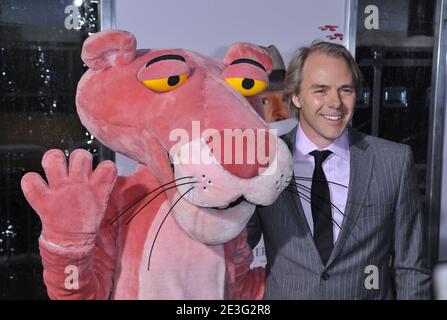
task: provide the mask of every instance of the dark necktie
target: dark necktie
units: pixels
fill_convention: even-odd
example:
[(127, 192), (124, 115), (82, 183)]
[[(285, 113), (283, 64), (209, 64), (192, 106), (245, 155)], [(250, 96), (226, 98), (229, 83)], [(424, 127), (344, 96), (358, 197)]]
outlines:
[(328, 150), (323, 151), (314, 151), (310, 153), (315, 159), (315, 166), (312, 179), (311, 194), (311, 205), (314, 227), (314, 240), (321, 257), (323, 264), (326, 265), (333, 248), (333, 237), (332, 218), (330, 196), (327, 180), (322, 167), (323, 163), (332, 152)]

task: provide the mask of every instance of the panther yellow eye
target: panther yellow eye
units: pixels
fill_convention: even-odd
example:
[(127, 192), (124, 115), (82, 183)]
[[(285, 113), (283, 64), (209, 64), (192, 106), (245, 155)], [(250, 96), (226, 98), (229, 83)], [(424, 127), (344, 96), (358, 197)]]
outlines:
[(247, 96), (253, 96), (258, 94), (266, 89), (268, 85), (266, 82), (249, 78), (225, 78), (225, 81), (241, 93), (242, 95)]
[(174, 75), (169, 77), (157, 79), (146, 80), (142, 81), (145, 86), (157, 92), (165, 92), (170, 91), (175, 89), (181, 85), (187, 80), (188, 76), (187, 74), (182, 74), (180, 75)]

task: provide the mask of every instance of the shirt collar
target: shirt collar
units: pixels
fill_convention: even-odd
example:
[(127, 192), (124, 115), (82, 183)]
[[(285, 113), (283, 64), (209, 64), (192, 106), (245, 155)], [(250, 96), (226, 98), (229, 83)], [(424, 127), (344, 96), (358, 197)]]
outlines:
[(298, 125), (295, 143), (295, 155), (299, 158), (306, 156), (311, 152), (315, 150), (328, 150), (332, 152), (343, 159), (349, 162), (349, 141), (348, 134), (347, 130), (344, 130), (343, 134), (327, 147), (322, 149), (315, 145), (307, 136), (304, 132), (299, 123)]

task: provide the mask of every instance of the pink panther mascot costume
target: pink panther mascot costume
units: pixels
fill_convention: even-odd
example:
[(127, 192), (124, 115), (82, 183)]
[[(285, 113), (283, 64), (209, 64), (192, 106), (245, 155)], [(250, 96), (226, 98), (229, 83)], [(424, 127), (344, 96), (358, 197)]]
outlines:
[[(78, 84), (76, 100), (78, 114), (84, 126), (106, 146), (139, 162), (136, 172), (128, 176), (118, 176), (114, 162), (104, 160), (92, 172), (92, 155), (84, 150), (76, 150), (70, 154), (68, 164), (63, 151), (53, 149), (45, 153), (42, 162), (47, 182), (38, 173), (27, 173), (22, 180), (22, 190), (43, 223), (39, 244), (44, 270), (44, 279), (51, 299), (262, 299), (265, 283), (264, 268), (249, 269), (254, 256), (246, 242), (246, 224), (252, 215), (256, 205), (268, 205), (273, 203), (292, 177), (292, 159), (286, 144), (269, 131), (267, 125), (254, 110), (259, 99), (256, 95), (267, 87), (271, 63), (269, 55), (259, 47), (245, 43), (234, 44), (229, 48), (222, 62), (198, 53), (181, 49), (161, 50), (137, 50), (134, 35), (124, 31), (108, 30), (93, 35), (85, 41), (81, 57), (89, 68)], [(235, 139), (224, 139), (225, 130), (233, 132), (254, 133), (254, 143), (234, 143)], [(67, 270), (76, 270), (78, 283), (67, 285)], [(269, 150), (264, 160), (247, 161), (262, 149)], [(223, 161), (228, 153), (242, 157), (243, 161)]]

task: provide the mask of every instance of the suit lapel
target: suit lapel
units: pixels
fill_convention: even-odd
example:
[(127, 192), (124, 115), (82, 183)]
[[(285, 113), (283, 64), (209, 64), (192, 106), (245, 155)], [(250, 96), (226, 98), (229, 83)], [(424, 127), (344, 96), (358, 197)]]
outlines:
[[(289, 185), (288, 189), (292, 189), (296, 192), (293, 193), (286, 190), (281, 193), (284, 198), (285, 204), (289, 212), (295, 219), (299, 227), (303, 230), (306, 235), (306, 239), (312, 248), (311, 249), (321, 262), (320, 256), (315, 244), (314, 240), (304, 213), (301, 201), (296, 187), (292, 185)], [(290, 151), (293, 156), (295, 149), (295, 142), (297, 129), (297, 125), (295, 128), (286, 134), (281, 137), (288, 146)]]
[[(307, 226), (307, 221), (305, 221), (304, 213), (301, 202), (295, 187), (291, 183), (287, 189), (292, 189), (296, 191), (295, 194), (286, 190), (283, 192), (285, 199), (286, 204), (288, 207), (288, 209), (294, 217), (300, 227), (303, 225), (303, 221)], [(293, 156), (294, 153), (296, 134), (298, 126), (297, 126), (292, 130), (281, 137), (288, 147)]]
[(374, 154), (368, 150), (369, 144), (364, 140), (363, 135), (359, 134), (356, 130), (349, 128), (350, 152), (350, 179), (347, 203), (341, 228), (339, 235), (327, 264), (328, 265), (332, 263), (337, 257), (355, 225), (363, 203), (368, 190), (373, 168)]

